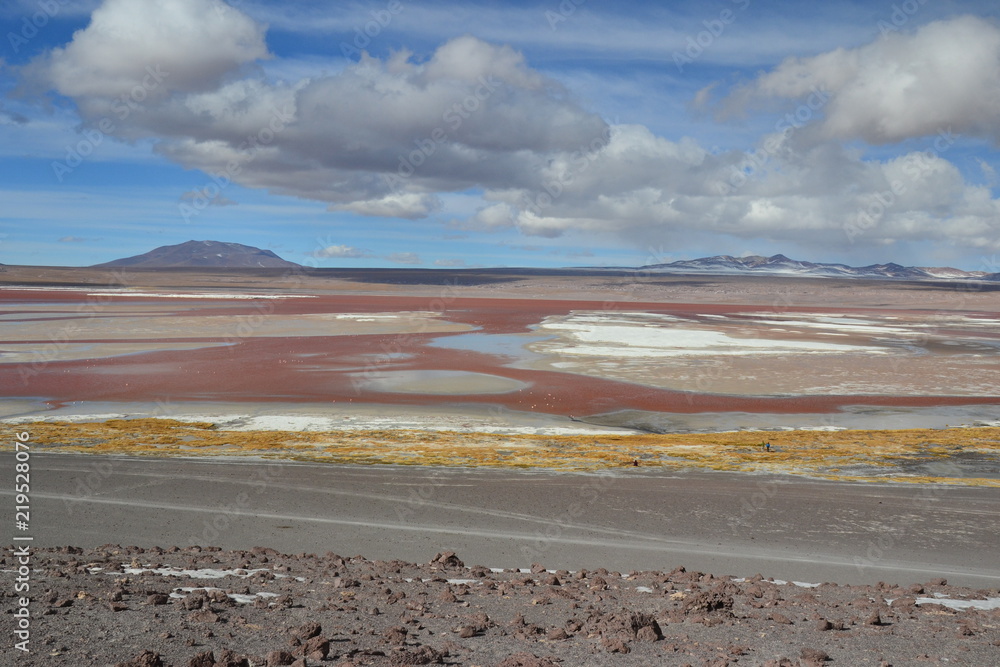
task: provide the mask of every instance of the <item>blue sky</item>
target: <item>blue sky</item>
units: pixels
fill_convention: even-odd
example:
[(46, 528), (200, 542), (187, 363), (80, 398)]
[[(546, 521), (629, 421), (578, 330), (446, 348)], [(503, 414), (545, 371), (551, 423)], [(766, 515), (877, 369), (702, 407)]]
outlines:
[(294, 262), (329, 267), (631, 266), (718, 254), (785, 254), (799, 259), (864, 264), (883, 262), (1000, 271), (1000, 204), (996, 172), (1000, 167), (1000, 11), (994, 2), (949, 1), (791, 3), (744, 0), (663, 3), (566, 1), (493, 3), (388, 1), (345, 3), (196, 0), (15, 0), (0, 7), (0, 263), (85, 266), (192, 239), (232, 241), (267, 248)]

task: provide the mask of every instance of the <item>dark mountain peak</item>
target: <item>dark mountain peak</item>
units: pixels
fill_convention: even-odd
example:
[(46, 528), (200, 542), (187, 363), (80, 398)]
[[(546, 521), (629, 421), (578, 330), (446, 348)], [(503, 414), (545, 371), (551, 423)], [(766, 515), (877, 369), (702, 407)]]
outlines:
[(666, 273), (744, 274), (781, 275), (827, 277), (850, 277), (882, 279), (966, 279), (983, 275), (950, 268), (925, 269), (917, 267), (906, 267), (893, 262), (862, 267), (852, 267), (844, 264), (826, 263), (816, 263), (791, 259), (781, 253), (767, 257), (752, 255), (737, 258), (727, 255), (723, 255), (645, 266), (640, 268)]
[(163, 246), (143, 254), (111, 261), (95, 266), (102, 267), (170, 268), (196, 267), (213, 268), (295, 268), (301, 265), (284, 260), (271, 251), (237, 243), (207, 240), (201, 241), (191, 240), (180, 244)]

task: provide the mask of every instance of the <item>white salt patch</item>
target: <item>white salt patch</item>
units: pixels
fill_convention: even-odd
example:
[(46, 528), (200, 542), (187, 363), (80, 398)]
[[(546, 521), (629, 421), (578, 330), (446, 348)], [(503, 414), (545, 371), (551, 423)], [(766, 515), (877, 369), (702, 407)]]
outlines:
[[(203, 569), (151, 568), (139, 568), (123, 567), (123, 573), (134, 575), (145, 573), (153, 573), (168, 576), (187, 577), (197, 579), (214, 579), (232, 575), (242, 578), (246, 578), (258, 572), (270, 572), (271, 570), (264, 568), (249, 570), (227, 570), (207, 568)], [(275, 574), (276, 578), (283, 575)]]
[(336, 429), (336, 419), (302, 415), (269, 415), (267, 416), (255, 416), (245, 418), (243, 424), (231, 426), (224, 426), (225, 430), (242, 431), (267, 431), (271, 430), (278, 431), (327, 431)]
[(638, 586), (634, 589), (638, 592), (643, 593), (652, 593), (653, 589), (649, 587), (643, 586)]
[(986, 610), (995, 610), (1000, 609), (1000, 598), (989, 598), (985, 600), (958, 600), (946, 598), (930, 597), (920, 597), (915, 600), (916, 604), (939, 604), (946, 607), (960, 611), (969, 609)]
[(650, 322), (650, 314), (626, 313), (613, 317), (579, 313), (574, 313), (565, 317), (547, 318), (537, 329), (558, 333), (568, 345), (557, 348), (554, 352), (567, 355), (617, 357), (659, 357), (761, 354), (815, 354), (860, 352), (883, 354), (888, 351), (878, 347), (829, 343), (810, 341), (734, 337), (722, 331), (696, 328), (677, 318), (659, 315), (656, 321)]
[(784, 580), (774, 579), (771, 583), (778, 585), (784, 585), (790, 583), (798, 587), (813, 588), (821, 586), (821, 584), (817, 583), (799, 582), (795, 581), (789, 582)]
[[(260, 592), (255, 594), (246, 594), (228, 593), (227, 596), (238, 603), (245, 604), (253, 603), (258, 598), (277, 598), (279, 594), (271, 592)], [(214, 587), (205, 587), (201, 588), (189, 587), (179, 587), (169, 594), (169, 597), (175, 599), (184, 599), (191, 593), (198, 590), (203, 590), (207, 592), (222, 590)]]

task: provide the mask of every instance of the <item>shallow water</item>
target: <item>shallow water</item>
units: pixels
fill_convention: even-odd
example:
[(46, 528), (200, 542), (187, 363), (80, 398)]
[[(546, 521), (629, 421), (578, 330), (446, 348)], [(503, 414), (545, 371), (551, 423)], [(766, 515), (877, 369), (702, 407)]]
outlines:
[(857, 429), (868, 430), (920, 428), (931, 429), (960, 426), (1000, 426), (1000, 405), (973, 405), (969, 406), (944, 406), (906, 408), (871, 406), (850, 406), (837, 413), (793, 414), (722, 412), (687, 414), (630, 410), (588, 416), (581, 419), (587, 423), (605, 426), (625, 428), (655, 433), (704, 433), (747, 430), (831, 430)]
[(542, 356), (528, 350), (527, 345), (552, 338), (553, 336), (524, 334), (489, 334), (477, 332), (473, 332), (435, 338), (429, 345), (434, 347), (472, 351), (518, 358), (524, 360), (538, 358)]

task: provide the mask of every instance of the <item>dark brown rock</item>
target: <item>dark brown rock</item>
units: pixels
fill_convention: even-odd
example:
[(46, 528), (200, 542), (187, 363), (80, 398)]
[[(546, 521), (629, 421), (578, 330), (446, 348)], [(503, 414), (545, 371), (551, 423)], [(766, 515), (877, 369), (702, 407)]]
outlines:
[(454, 552), (446, 551), (437, 554), (429, 564), (447, 568), (459, 568), (464, 567), (464, 563), (460, 560)]
[(163, 667), (163, 663), (159, 654), (148, 650), (146, 650), (126, 662), (117, 663), (116, 667)]
[(214, 655), (212, 651), (204, 651), (206, 652), (199, 653), (189, 659), (187, 663), (187, 667), (214, 667), (216, 663)]
[(295, 657), (289, 652), (281, 650), (276, 650), (269, 652), (264, 663), (269, 667), (275, 667), (291, 665), (295, 661)]
[(308, 657), (316, 655), (320, 655), (320, 659), (325, 659), (329, 653), (330, 645), (330, 641), (322, 636), (308, 638), (303, 645), (303, 654)]
[(236, 654), (235, 652), (229, 649), (223, 649), (216, 659), (215, 667), (250, 667), (249, 660), (244, 656)]
[(201, 623), (218, 623), (220, 620), (220, 616), (210, 609), (201, 609), (201, 610), (193, 612), (187, 616), (187, 619), (192, 622)]
[(626, 642), (619, 638), (604, 637), (601, 641), (602, 645), (607, 652), (614, 653), (619, 653), (626, 654), (630, 652), (630, 648)]
[(827, 661), (830, 659), (828, 654), (822, 650), (806, 647), (801, 650), (801, 660), (817, 663), (822, 663)]
[(316, 622), (308, 622), (298, 627), (291, 629), (289, 632), (292, 636), (302, 641), (318, 636), (322, 633), (322, 626)]

